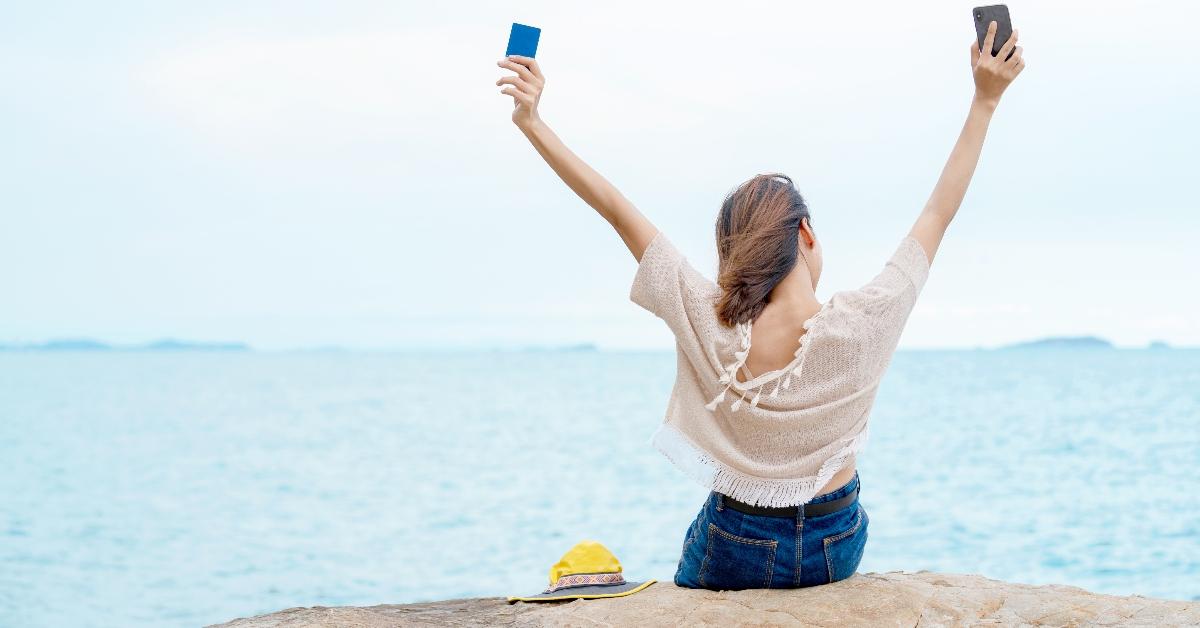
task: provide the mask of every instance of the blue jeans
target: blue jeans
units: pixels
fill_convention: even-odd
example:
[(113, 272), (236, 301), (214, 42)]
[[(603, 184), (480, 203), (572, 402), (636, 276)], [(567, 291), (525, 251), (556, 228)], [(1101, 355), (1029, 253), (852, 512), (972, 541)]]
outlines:
[[(806, 518), (801, 511), (794, 516), (783, 517), (746, 514), (728, 507), (721, 493), (712, 490), (687, 532), (674, 582), (683, 587), (722, 590), (808, 587), (842, 580), (854, 574), (862, 558), (867, 538), (868, 518), (858, 499), (834, 512)], [(812, 504), (833, 500), (851, 493), (859, 483), (857, 470), (851, 480), (833, 492), (815, 497), (807, 503)]]

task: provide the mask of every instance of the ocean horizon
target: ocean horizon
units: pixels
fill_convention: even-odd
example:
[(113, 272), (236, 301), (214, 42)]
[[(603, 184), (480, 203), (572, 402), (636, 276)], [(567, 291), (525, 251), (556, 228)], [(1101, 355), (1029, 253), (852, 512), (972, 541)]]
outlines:
[[(55, 352), (247, 352), (270, 353), (411, 353), (429, 354), (496, 352), (538, 352), (575, 351), (629, 353), (652, 353), (674, 351), (669, 348), (612, 346), (588, 341), (553, 343), (476, 342), (456, 344), (439, 341), (426, 344), (409, 343), (390, 345), (330, 344), (258, 345), (241, 340), (201, 341), (167, 337), (141, 342), (114, 342), (83, 336), (79, 337), (58, 337), (36, 342), (0, 342), (0, 353)], [(1075, 336), (1044, 336), (1022, 341), (987, 345), (979, 344), (967, 346), (903, 346), (896, 351), (995, 351), (1045, 349), (1104, 350), (1198, 350), (1200, 345), (1173, 344), (1160, 339), (1138, 344), (1118, 344), (1099, 336), (1079, 335)]]

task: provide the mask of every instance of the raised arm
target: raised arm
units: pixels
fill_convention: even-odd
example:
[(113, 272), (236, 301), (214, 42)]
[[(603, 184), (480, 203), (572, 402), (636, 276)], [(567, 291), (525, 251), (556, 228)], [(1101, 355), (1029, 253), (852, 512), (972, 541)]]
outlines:
[[(971, 45), (971, 54), (975, 91), (965, 124), (936, 185), (922, 212), (909, 233), (920, 242), (931, 262), (950, 222), (958, 211), (976, 167), (989, 123), (1004, 90), (1024, 68), (1023, 49), (1016, 45), (1018, 33), (1015, 29), (995, 57), (991, 53), (997, 24), (993, 21), (989, 26), (983, 46), (987, 53), (982, 54), (977, 42), (973, 39)], [(1015, 51), (1010, 59), (1004, 60), (1015, 46)]]
[(606, 179), (570, 150), (540, 117), (536, 108), (546, 80), (535, 58), (513, 55), (499, 61), (497, 65), (516, 72), (517, 76), (507, 76), (497, 80), (497, 85), (509, 84), (500, 92), (514, 97), (512, 120), (525, 135), (542, 157), (562, 180), (616, 230), (636, 260), (640, 261), (643, 253), (658, 232), (655, 226)]

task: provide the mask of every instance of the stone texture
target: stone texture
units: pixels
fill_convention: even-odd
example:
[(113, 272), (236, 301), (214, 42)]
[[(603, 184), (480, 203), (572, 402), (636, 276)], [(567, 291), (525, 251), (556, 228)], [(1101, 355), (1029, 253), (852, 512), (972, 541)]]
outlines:
[(1074, 586), (1017, 584), (989, 579), (982, 576), (921, 571), (858, 574), (836, 583), (811, 588), (732, 591), (693, 590), (660, 581), (631, 596), (605, 599), (508, 604), (503, 597), (462, 599), (375, 607), (295, 608), (220, 625), (229, 628), (290, 628), (314, 626), (369, 628), (391, 626), (735, 626), (739, 625), (778, 626), (1200, 626), (1200, 602), (1097, 594)]

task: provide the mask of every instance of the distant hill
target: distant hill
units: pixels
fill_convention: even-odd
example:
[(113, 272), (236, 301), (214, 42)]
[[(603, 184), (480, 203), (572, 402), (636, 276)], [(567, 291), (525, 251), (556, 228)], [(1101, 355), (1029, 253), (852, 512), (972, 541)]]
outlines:
[(1050, 337), (1024, 342), (999, 347), (1003, 349), (1110, 349), (1114, 346), (1107, 340), (1093, 336), (1078, 336), (1076, 337)]
[(109, 350), (113, 347), (104, 343), (92, 339), (80, 338), (76, 339), (70, 338), (65, 339), (56, 339), (48, 341), (39, 345), (28, 345), (25, 347), (13, 347), (19, 349), (53, 351), (98, 351)]
[(1167, 342), (1160, 340), (1156, 340), (1149, 343), (1148, 349), (1170, 349), (1171, 347)]
[(217, 342), (211, 343), (193, 342), (170, 339), (164, 339), (143, 345), (135, 349), (140, 349), (156, 351), (246, 351), (251, 349), (247, 344), (239, 342)]
[(87, 338), (65, 338), (63, 339), (54, 339), (41, 343), (34, 343), (15, 345), (0, 345), (0, 351), (30, 351), (34, 352), (73, 351), (250, 351), (248, 344), (239, 342), (213, 343), (184, 341), (173, 339), (164, 339), (140, 345), (114, 345)]

